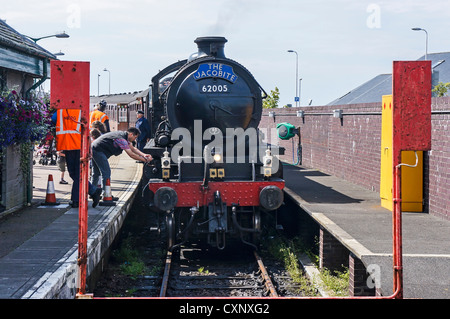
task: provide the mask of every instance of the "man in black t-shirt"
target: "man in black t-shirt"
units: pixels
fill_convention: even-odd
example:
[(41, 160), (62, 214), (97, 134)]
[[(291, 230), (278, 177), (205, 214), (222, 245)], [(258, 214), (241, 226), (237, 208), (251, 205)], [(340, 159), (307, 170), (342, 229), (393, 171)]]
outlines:
[(152, 160), (152, 156), (149, 154), (145, 154), (131, 144), (139, 137), (140, 131), (136, 128), (132, 127), (125, 131), (118, 131), (106, 133), (97, 138), (92, 144), (93, 171), (92, 184), (94, 185), (98, 185), (99, 176), (102, 175), (103, 183), (103, 189), (106, 184), (106, 180), (111, 178), (111, 171), (108, 159), (111, 155), (119, 156), (124, 150), (132, 159), (148, 162)]

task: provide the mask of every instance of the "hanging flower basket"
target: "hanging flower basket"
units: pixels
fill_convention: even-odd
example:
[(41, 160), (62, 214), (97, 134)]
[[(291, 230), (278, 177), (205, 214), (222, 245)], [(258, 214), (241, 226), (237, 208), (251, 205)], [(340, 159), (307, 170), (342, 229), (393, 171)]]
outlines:
[(20, 144), (39, 141), (47, 134), (50, 129), (51, 123), (51, 116), (48, 105), (44, 99), (38, 97), (33, 94), (27, 99), (20, 98), (15, 90), (8, 92), (4, 92), (0, 94), (0, 149), (15, 144)]

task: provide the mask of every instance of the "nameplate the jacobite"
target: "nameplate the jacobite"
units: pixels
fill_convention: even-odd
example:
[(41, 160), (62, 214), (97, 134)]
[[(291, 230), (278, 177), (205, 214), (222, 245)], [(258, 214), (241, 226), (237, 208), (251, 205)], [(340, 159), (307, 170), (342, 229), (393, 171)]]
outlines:
[(197, 70), (193, 76), (195, 80), (199, 80), (207, 78), (220, 78), (228, 81), (233, 83), (239, 78), (234, 72), (231, 66), (219, 63), (204, 63), (199, 66)]

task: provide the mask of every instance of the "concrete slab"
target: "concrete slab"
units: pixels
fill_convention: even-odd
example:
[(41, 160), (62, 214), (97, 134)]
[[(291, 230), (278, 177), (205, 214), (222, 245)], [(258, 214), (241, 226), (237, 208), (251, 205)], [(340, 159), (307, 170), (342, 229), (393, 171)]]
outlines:
[[(56, 166), (45, 166), (35, 165), (34, 176), (33, 205), (0, 219), (0, 281), (0, 298), (9, 299), (15, 299), (74, 298), (76, 293), (78, 230), (78, 209), (70, 208), (68, 204), (70, 197), (71, 185), (57, 184), (59, 173)], [(120, 156), (110, 158), (110, 164), (112, 171), (111, 188), (114, 195), (120, 197), (115, 207), (99, 206), (93, 208), (89, 199), (88, 216), (88, 274), (92, 271), (116, 236), (128, 212), (138, 186), (142, 172), (142, 164), (138, 164), (124, 153)], [(64, 208), (50, 206), (44, 209), (39, 204), (45, 200), (48, 174), (54, 174), (57, 201), (61, 201)], [(66, 175), (65, 180), (71, 180)]]
[[(374, 267), (380, 270), (380, 283), (383, 296), (392, 294), (392, 212), (381, 207), (379, 193), (371, 191), (316, 170), (289, 165), (285, 165), (284, 172), (286, 183), (286, 194), (290, 197), (307, 213), (335, 237), (364, 263), (368, 267)], [(404, 280), (404, 298), (450, 298), (450, 222), (424, 213), (414, 213), (402, 212)]]

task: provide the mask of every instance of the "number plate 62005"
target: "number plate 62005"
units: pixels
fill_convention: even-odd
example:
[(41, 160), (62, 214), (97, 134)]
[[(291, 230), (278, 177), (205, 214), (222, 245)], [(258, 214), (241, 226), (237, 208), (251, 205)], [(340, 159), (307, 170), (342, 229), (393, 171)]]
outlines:
[(230, 89), (228, 85), (226, 84), (205, 84), (200, 86), (200, 93), (229, 93), (230, 91)]

